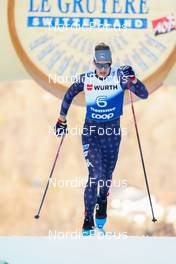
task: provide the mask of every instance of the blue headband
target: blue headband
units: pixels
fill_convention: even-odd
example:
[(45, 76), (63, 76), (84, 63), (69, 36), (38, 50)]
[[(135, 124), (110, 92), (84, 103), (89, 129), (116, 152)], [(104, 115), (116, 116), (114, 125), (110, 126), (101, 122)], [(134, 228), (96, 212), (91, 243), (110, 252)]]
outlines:
[(111, 52), (110, 50), (97, 50), (96, 52), (95, 50), (95, 54), (94, 58), (96, 62), (100, 62), (105, 61), (111, 62), (112, 61)]

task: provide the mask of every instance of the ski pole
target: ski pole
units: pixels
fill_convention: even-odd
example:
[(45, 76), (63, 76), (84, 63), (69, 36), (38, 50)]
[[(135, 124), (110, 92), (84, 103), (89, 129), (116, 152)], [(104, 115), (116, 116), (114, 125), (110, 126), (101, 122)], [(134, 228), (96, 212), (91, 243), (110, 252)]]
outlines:
[(38, 210), (37, 214), (33, 217), (36, 219), (39, 219), (40, 215), (40, 212), (42, 208), (47, 192), (49, 187), (50, 180), (52, 177), (55, 167), (59, 154), (61, 147), (65, 136), (64, 134), (61, 138), (61, 141), (60, 141), (58, 149), (56, 155), (51, 171), (49, 177), (45, 190), (43, 194), (39, 209)]
[(150, 205), (153, 219), (151, 220), (155, 223), (157, 220), (154, 215), (154, 212), (151, 198), (149, 186), (147, 178), (147, 174), (146, 172), (144, 160), (141, 144), (139, 135), (139, 131), (138, 130), (136, 117), (134, 107), (132, 95), (132, 92), (129, 90), (131, 105), (131, 107), (133, 115), (135, 127), (137, 139), (140, 153), (142, 164), (144, 175), (146, 185), (148, 194), (149, 200)]

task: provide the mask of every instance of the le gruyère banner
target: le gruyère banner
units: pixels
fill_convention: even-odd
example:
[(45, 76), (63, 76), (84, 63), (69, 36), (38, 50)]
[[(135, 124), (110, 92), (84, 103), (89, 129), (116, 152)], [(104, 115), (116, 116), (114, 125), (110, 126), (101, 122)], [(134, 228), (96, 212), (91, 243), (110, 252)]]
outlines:
[[(8, 17), (9, 29), (12, 41), (18, 55), (31, 76), (45, 88), (57, 96), (62, 97), (69, 85), (74, 80), (75, 76), (88, 70), (93, 69), (93, 49), (96, 44), (100, 42), (104, 42), (110, 45), (113, 53), (113, 64), (116, 66), (128, 64), (133, 66), (137, 75), (147, 86), (150, 92), (155, 90), (162, 85), (164, 79), (174, 64), (176, 54), (175, 49), (175, 17), (173, 13), (173, 0), (162, 0), (158, 1), (152, 0), (64, 0), (9, 0), (8, 5)], [(82, 96), (78, 96), (77, 102), (82, 103)]]

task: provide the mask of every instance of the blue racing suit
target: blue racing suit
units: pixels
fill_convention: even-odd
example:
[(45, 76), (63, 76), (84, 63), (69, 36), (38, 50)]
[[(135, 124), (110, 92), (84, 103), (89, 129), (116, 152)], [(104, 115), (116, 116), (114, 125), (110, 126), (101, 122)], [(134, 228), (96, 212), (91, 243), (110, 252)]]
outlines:
[(84, 192), (85, 214), (88, 216), (92, 216), (94, 212), (98, 194), (104, 199), (106, 198), (111, 184), (113, 172), (118, 158), (119, 148), (121, 140), (120, 117), (123, 113), (123, 103), (125, 90), (129, 89), (139, 97), (144, 99), (148, 97), (148, 93), (144, 85), (138, 80), (136, 84), (134, 84), (130, 81), (123, 78), (123, 74), (119, 68), (111, 68), (109, 75), (105, 78), (101, 78), (96, 75), (96, 72), (88, 72), (81, 75), (79, 79), (74, 83), (71, 86), (67, 91), (62, 102), (60, 114), (65, 117), (73, 99), (78, 93), (83, 92), (85, 93), (86, 105), (87, 110), (82, 136), (83, 151), (86, 160), (89, 173), (88, 181)]

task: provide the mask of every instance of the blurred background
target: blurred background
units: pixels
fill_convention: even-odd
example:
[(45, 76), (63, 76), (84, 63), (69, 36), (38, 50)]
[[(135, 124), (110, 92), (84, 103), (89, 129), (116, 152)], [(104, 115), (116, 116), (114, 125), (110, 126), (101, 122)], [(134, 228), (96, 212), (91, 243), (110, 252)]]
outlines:
[[(83, 197), (84, 189), (83, 185), (87, 178), (87, 168), (82, 152), (81, 136), (68, 135), (65, 139), (53, 177), (53, 184), (50, 188), (39, 221), (34, 220), (34, 216), (39, 205), (60, 140), (50, 133), (58, 117), (63, 95), (68, 86), (61, 84), (63, 90), (60, 94), (59, 86), (48, 88), (43, 86), (43, 79), (37, 78), (36, 73), (31, 77), (31, 73), (26, 66), (14, 44), (14, 35), (9, 32), (9, 23), (7, 11), (13, 12), (10, 2), (15, 4), (15, 12), (20, 11), (18, 1), (1, 1), (1, 14), (2, 26), (0, 32), (2, 40), (1, 58), (0, 91), (0, 196), (0, 236), (6, 236), (19, 235), (46, 236), (50, 230), (60, 232), (66, 232), (80, 231), (82, 226), (84, 211)], [(175, 27), (169, 32), (167, 28), (162, 34), (156, 37), (160, 44), (165, 45), (165, 53), (163, 57), (160, 50), (157, 61), (146, 62), (148, 68), (140, 74), (140, 65), (133, 63), (139, 76), (145, 82), (150, 93), (148, 100), (135, 102), (135, 107), (152, 198), (158, 222), (154, 224), (151, 220), (151, 215), (139, 153), (130, 104), (125, 105), (121, 126), (127, 129), (127, 133), (122, 140), (118, 162), (113, 176), (114, 181), (109, 198), (107, 231), (112, 231), (121, 233), (125, 232), (129, 235), (135, 235), (176, 236), (176, 162), (175, 158), (176, 140), (175, 136), (176, 124), (175, 112), (176, 114), (175, 93), (176, 86), (175, 73)], [(82, 128), (85, 116), (84, 102), (80, 99), (72, 104), (68, 116), (68, 124), (70, 128), (75, 127)], [(154, 1), (150, 1), (150, 8), (153, 20), (170, 14), (171, 10), (170, 0), (167, 8), (163, 14), (163, 1), (160, 9), (156, 12)], [(102, 36), (95, 35), (91, 39), (93, 44), (102, 39)], [(154, 32), (151, 27), (149, 32), (154, 39)], [(91, 53), (87, 52), (85, 57), (90, 59)], [(22, 36), (24, 32), (20, 32), (17, 24), (18, 33)], [(31, 60), (35, 61), (33, 55), (31, 50)], [(106, 35), (105, 41), (111, 44)], [(81, 66), (77, 73), (83, 72)], [(41, 61), (41, 68), (46, 64)], [(27, 37), (33, 38), (33, 34)], [(122, 50), (122, 56), (126, 52)], [(87, 63), (87, 67), (93, 67)], [(142, 34), (147, 34), (141, 30)], [(124, 61), (119, 60), (119, 64)], [(133, 34), (134, 28), (130, 34)], [(156, 84), (154, 76), (157, 80)]]

